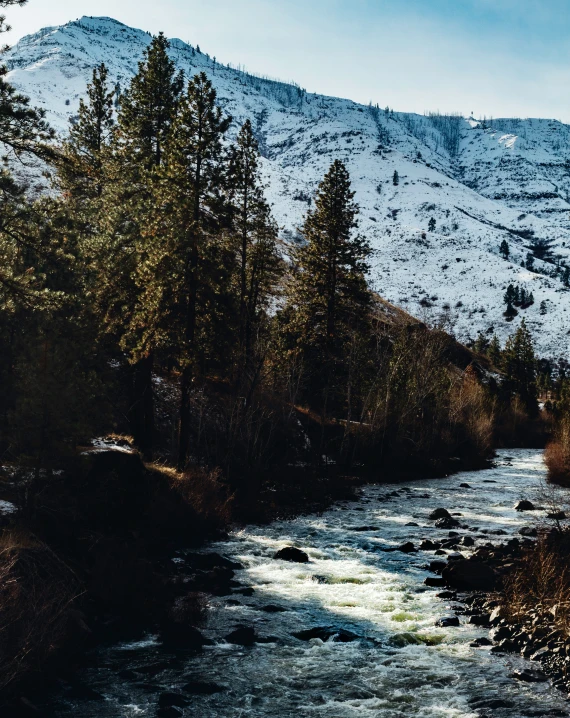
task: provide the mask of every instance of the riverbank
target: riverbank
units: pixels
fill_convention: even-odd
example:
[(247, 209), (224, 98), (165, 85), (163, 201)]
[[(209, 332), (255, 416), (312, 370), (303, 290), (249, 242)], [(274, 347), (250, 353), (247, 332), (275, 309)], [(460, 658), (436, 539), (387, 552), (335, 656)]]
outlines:
[[(469, 646), (478, 638), (488, 637), (488, 629), (470, 623), (464, 606), (452, 598), (437, 598), (442, 589), (425, 586), (431, 560), (446, 560), (458, 550), (467, 557), (491, 542), (508, 544), (531, 519), (512, 508), (520, 498), (533, 498), (545, 474), (540, 452), (524, 450), (510, 454), (501, 451), (495, 469), (443, 479), (410, 482), (396, 486), (362, 486), (354, 500), (339, 502), (323, 513), (241, 529), (207, 547), (206, 552), (177, 549), (170, 557), (180, 577), (200, 576), (207, 569), (195, 567), (196, 556), (216, 554), (235, 565), (227, 589), (207, 600), (199, 629), (206, 644), (196, 653), (169, 645), (158, 632), (151, 632), (144, 638), (99, 648), (80, 674), (84, 685), (100, 697), (79, 698), (70, 685), (63, 687), (53, 705), (42, 707), (44, 715), (62, 718), (73, 715), (106, 717), (198, 714), (203, 717), (323, 715), (419, 716), (464, 718), (491, 714), (497, 716), (553, 715), (565, 709), (565, 701), (545, 683), (525, 684), (510, 675), (530, 664), (515, 654), (496, 655), (488, 649)], [(461, 538), (473, 538), (476, 546), (445, 547), (429, 551), (420, 547), (423, 540), (445, 543), (453, 529), (439, 528), (429, 515), (442, 506), (466, 528), (455, 529)], [(308, 563), (292, 563), (273, 558), (280, 549), (292, 545), (308, 554)], [(460, 625), (435, 625), (458, 612)], [(411, 542), (415, 551), (397, 550)], [(493, 708), (500, 699), (507, 707)]]

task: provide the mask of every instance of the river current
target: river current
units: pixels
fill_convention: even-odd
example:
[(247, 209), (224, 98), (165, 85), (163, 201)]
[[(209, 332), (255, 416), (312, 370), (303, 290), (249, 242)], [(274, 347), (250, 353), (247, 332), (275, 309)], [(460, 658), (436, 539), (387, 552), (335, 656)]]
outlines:
[[(516, 513), (513, 506), (521, 498), (536, 500), (544, 489), (545, 469), (540, 450), (499, 451), (494, 468), (435, 480), (361, 487), (354, 501), (338, 503), (324, 513), (236, 531), (228, 539), (207, 548), (244, 565), (235, 578), (254, 592), (249, 596), (240, 594), (211, 599), (204, 634), (214, 642), (198, 655), (168, 653), (155, 635), (137, 643), (123, 644), (99, 651), (96, 667), (87, 670), (84, 680), (104, 701), (62, 696), (50, 713), (50, 717), (115, 718), (155, 717), (161, 691), (178, 692), (190, 681), (216, 683), (222, 690), (211, 695), (186, 696), (189, 706), (179, 708), (181, 715), (203, 718), (464, 718), (570, 716), (570, 702), (547, 683), (524, 684), (511, 677), (514, 669), (529, 665), (519, 656), (491, 654), (489, 649), (468, 646), (475, 638), (488, 635), (487, 630), (473, 626), (460, 614), (460, 627), (440, 628), (435, 625), (439, 618), (453, 615), (459, 604), (435, 597), (440, 590), (424, 586), (433, 552), (404, 553), (382, 551), (411, 540), (417, 547), (422, 539), (449, 539), (449, 531), (434, 528), (427, 515), (435, 508), (445, 507), (469, 528), (457, 530), (459, 534), (472, 536), (478, 544), (507, 541), (545, 512)], [(252, 627), (266, 641), (247, 648), (227, 643), (223, 637), (242, 625)], [(309, 554), (310, 563), (296, 564), (273, 559), (275, 552), (285, 546), (296, 546)], [(326, 633), (345, 632), (353, 641), (296, 638), (293, 634), (316, 628), (326, 628)]]

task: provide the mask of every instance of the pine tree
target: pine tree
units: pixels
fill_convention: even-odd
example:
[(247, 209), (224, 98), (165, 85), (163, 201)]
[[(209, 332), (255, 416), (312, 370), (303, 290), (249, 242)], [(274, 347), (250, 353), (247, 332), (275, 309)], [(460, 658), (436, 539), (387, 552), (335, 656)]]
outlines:
[(108, 86), (108, 70), (103, 63), (93, 70), (92, 80), (87, 86), (87, 100), (81, 99), (77, 120), (71, 123), (69, 134), (63, 146), (63, 155), (59, 170), (59, 181), (62, 192), (79, 199), (91, 199), (100, 197), (103, 191), (104, 150), (110, 145), (114, 123), (113, 114), (113, 100), (115, 91)]
[(506, 292), (504, 296), (504, 303), (507, 304), (512, 304), (514, 303), (516, 298), (516, 294), (514, 286), (510, 283), (507, 288)]
[(397, 171), (395, 169), (393, 176), (393, 182), (394, 186), (398, 186), (399, 184), (399, 175)]
[(525, 266), (529, 271), (533, 271), (534, 270), (534, 266), (535, 258), (532, 253), (528, 253), (526, 259)]
[(141, 295), (131, 325), (136, 352), (144, 356), (161, 347), (181, 368), (178, 467), (183, 470), (187, 462), (191, 431), (191, 391), (193, 382), (212, 354), (228, 357), (230, 352), (233, 311), (230, 281), (234, 266), (227, 237), (229, 230), (229, 213), (224, 192), (226, 164), (221, 140), (232, 120), (223, 116), (216, 102), (216, 93), (206, 75), (202, 72), (191, 80), (182, 99), (170, 134), (164, 148), (164, 162), (160, 169), (153, 199), (153, 220), (147, 228), (137, 271), (137, 282)]
[(232, 155), (229, 180), (232, 211), (232, 229), (236, 236), (239, 273), (238, 285), (239, 307), (239, 339), (241, 355), (237, 370), (243, 376), (247, 376), (251, 361), (252, 341), (260, 310), (265, 309), (278, 273), (280, 262), (276, 247), (277, 229), (264, 197), (259, 172), (259, 150), (251, 123), (248, 119), (241, 129)]
[(435, 232), (436, 228), (436, 221), (434, 217), (430, 218), (428, 225), (428, 231), (431, 232)]
[(510, 255), (510, 251), (508, 243), (503, 239), (500, 246), (499, 251), (505, 260), (508, 260)]
[(495, 367), (499, 367), (501, 363), (501, 348), (500, 343), (498, 337), (494, 334), (487, 350), (487, 355), (492, 363)]
[(326, 409), (328, 392), (342, 375), (348, 345), (353, 334), (366, 330), (371, 298), (365, 279), (371, 250), (367, 241), (354, 233), (358, 208), (354, 201), (354, 193), (351, 189), (348, 171), (341, 161), (335, 160), (319, 187), (314, 209), (308, 212), (302, 231), (306, 243), (294, 251), (296, 270), (289, 290), (288, 307), (291, 314), (291, 329), (302, 355), (308, 376), (320, 397), (321, 408)]
[(505, 374), (505, 387), (513, 393), (519, 396), (530, 416), (535, 416), (538, 412), (536, 378), (537, 364), (531, 335), (523, 318), (519, 328), (507, 341), (502, 357), (502, 367)]
[(152, 380), (154, 357), (152, 351), (140, 352), (139, 337), (133, 338), (132, 328), (140, 291), (133, 280), (153, 202), (153, 190), (157, 172), (162, 163), (164, 146), (167, 140), (177, 108), (184, 79), (168, 56), (169, 43), (162, 34), (152, 40), (129, 87), (122, 95), (112, 150), (112, 157), (106, 170), (110, 176), (105, 194), (103, 211), (106, 228), (101, 234), (99, 245), (93, 247), (98, 256), (99, 273), (97, 291), (100, 312), (104, 319), (107, 330), (116, 336), (132, 362), (132, 393), (130, 417), (132, 431), (137, 445), (148, 459), (152, 456), (154, 429), (154, 392)]

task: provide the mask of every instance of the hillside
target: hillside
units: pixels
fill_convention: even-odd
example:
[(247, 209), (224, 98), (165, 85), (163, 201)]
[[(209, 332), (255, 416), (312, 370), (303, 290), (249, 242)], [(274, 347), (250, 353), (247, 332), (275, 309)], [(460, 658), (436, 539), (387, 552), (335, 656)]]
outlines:
[[(472, 118), (425, 116), (387, 111), (346, 100), (308, 93), (294, 85), (263, 79), (219, 64), (211, 57), (178, 40), (172, 40), (171, 55), (187, 76), (204, 70), (215, 84), (223, 109), (234, 117), (233, 133), (247, 117), (253, 120), (263, 153), (267, 191), (284, 238), (293, 241), (319, 181), (334, 158), (347, 162), (361, 209), (360, 231), (370, 237), (375, 251), (371, 284), (383, 297), (414, 315), (433, 321), (440, 319), (452, 324), (459, 339), (473, 338), (479, 331), (498, 334), (503, 341), (524, 316), (536, 340), (539, 353), (556, 358), (567, 354), (570, 340), (570, 291), (563, 284), (563, 263), (570, 263), (570, 127), (556, 121), (503, 119), (484, 124)], [(48, 28), (22, 39), (8, 54), (9, 80), (47, 111), (49, 121), (62, 134), (75, 114), (94, 66), (104, 61), (119, 91), (128, 83), (151, 36), (108, 18), (82, 18), (65, 26)], [(533, 292), (535, 302), (510, 323), (504, 319), (503, 295), (509, 282)], [(520, 266), (536, 241), (550, 243), (552, 256), (535, 260), (534, 272)], [(510, 262), (498, 254), (502, 239), (509, 243)], [(430, 218), (435, 220), (435, 231), (427, 231)], [(382, 88), (378, 88), (377, 103), (382, 106)], [(392, 182), (395, 170), (400, 183)]]

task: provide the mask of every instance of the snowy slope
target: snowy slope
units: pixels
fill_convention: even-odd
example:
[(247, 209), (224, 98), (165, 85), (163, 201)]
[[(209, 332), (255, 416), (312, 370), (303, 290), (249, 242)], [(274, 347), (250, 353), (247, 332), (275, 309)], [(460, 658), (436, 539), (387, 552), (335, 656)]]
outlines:
[[(377, 291), (412, 314), (434, 321), (441, 317), (453, 323), (458, 339), (473, 337), (480, 331), (498, 334), (503, 341), (524, 315), (534, 335), (541, 354), (553, 357), (566, 356), (570, 343), (570, 291), (564, 287), (554, 264), (536, 260), (534, 272), (519, 266), (528, 253), (529, 238), (551, 240), (555, 256), (570, 265), (570, 126), (547, 120), (494, 119), (491, 128), (470, 118), (443, 118), (391, 112), (363, 106), (347, 100), (307, 93), (294, 85), (265, 80), (222, 65), (179, 40), (172, 40), (171, 55), (188, 76), (204, 69), (214, 82), (223, 109), (234, 117), (233, 133), (247, 117), (253, 121), (262, 150), (269, 197), (285, 238), (293, 239), (323, 174), (334, 159), (343, 159), (349, 167), (361, 209), (360, 231), (369, 237), (375, 250), (372, 282)], [(107, 18), (84, 18), (61, 27), (47, 28), (20, 41), (7, 56), (11, 81), (48, 112), (48, 120), (62, 133), (77, 110), (94, 66), (103, 61), (108, 66), (112, 80), (124, 88), (134, 73), (150, 35)], [(509, 324), (504, 318), (503, 293), (511, 281), (533, 292), (536, 302)], [(509, 243), (512, 261), (505, 261), (497, 252), (503, 238)], [(436, 231), (428, 233), (428, 221), (436, 219)], [(396, 187), (392, 181), (395, 169), (401, 179)], [(546, 302), (546, 314), (540, 314), (540, 302)]]

